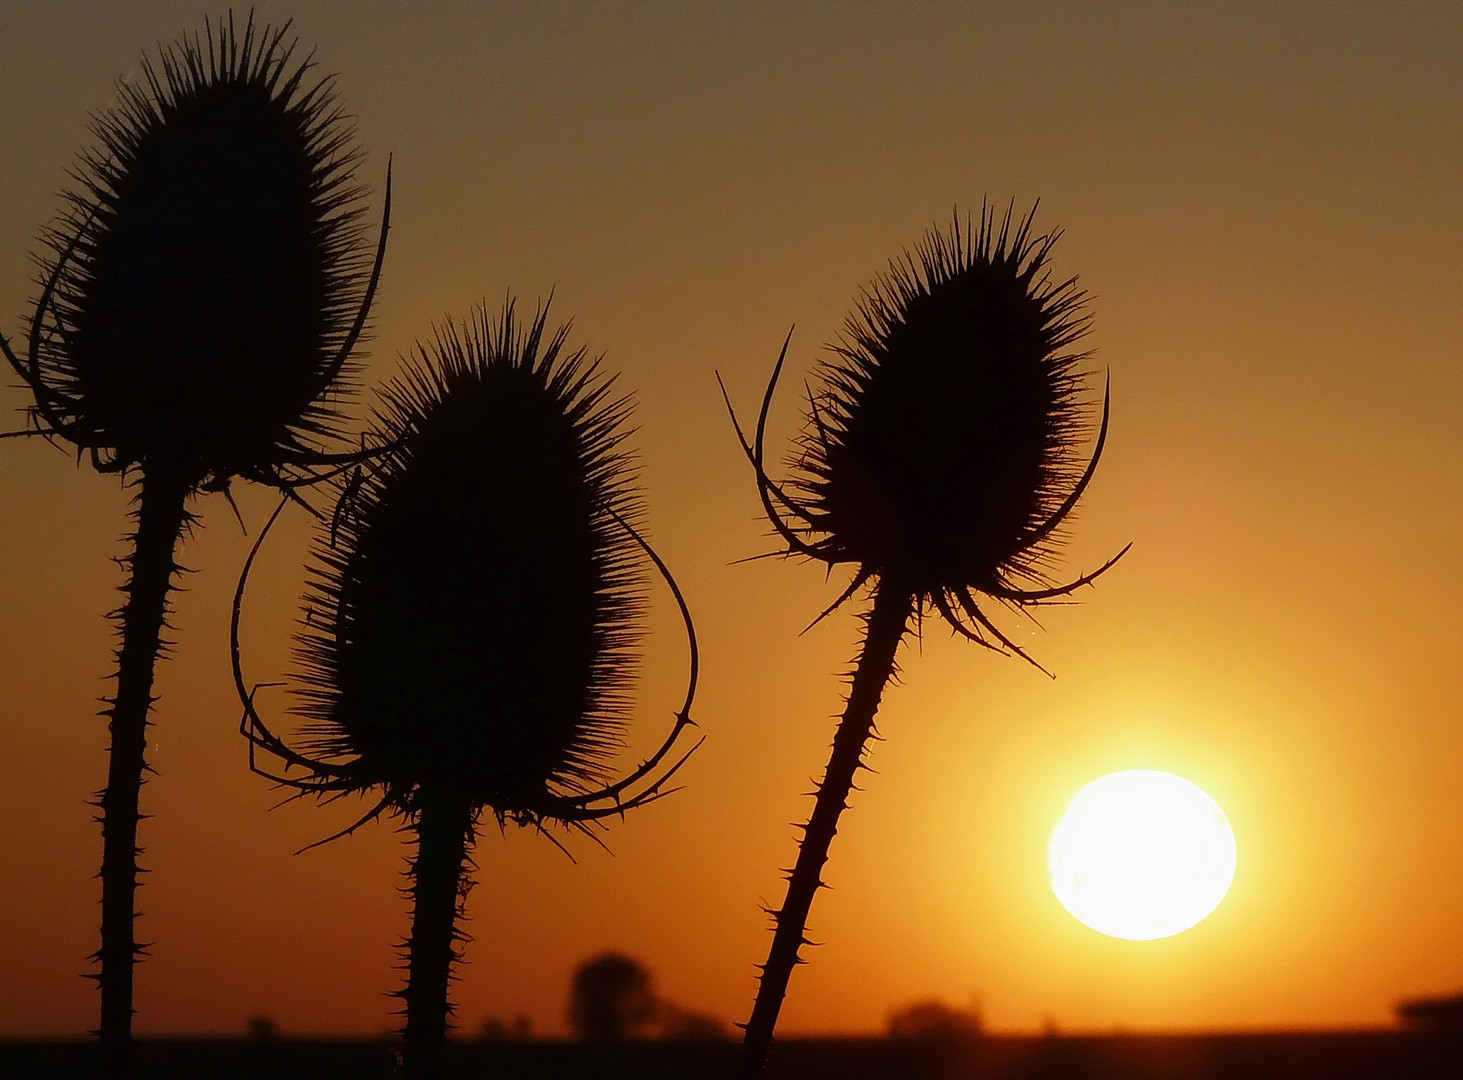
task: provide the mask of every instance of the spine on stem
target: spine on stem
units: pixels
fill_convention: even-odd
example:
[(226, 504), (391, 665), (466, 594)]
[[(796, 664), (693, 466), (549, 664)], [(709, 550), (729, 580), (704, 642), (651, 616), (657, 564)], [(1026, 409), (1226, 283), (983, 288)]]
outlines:
[(471, 881), (467, 871), (474, 826), (474, 808), (469, 799), (420, 788), (416, 795), (415, 829), (419, 847), (410, 869), (409, 893), (413, 906), (411, 931), (406, 943), (408, 982), (402, 993), (405, 1003), (402, 1073), (404, 1080), (437, 1080), (441, 1076), (451, 1008), (448, 994), (453, 966), (461, 955), (457, 945), (463, 936), (457, 925)]
[(109, 1078), (129, 1077), (134, 968), (146, 948), (137, 944), (135, 928), (139, 846), (137, 839), (149, 709), (152, 705), (155, 664), (161, 652), (172, 576), (179, 569), (174, 560), (175, 547), (188, 520), (185, 504), (191, 487), (186, 480), (166, 472), (144, 473), (140, 478), (133, 551), (126, 561), (130, 573), (119, 612), (121, 642), (117, 653), (116, 688), (105, 715), (109, 718), (110, 746), (107, 785), (97, 800), (103, 832), (101, 945), (93, 959), (99, 962), (98, 980), (101, 997), (99, 1034), (104, 1050)]
[(745, 1027), (740, 1075), (743, 1080), (753, 1080), (762, 1074), (792, 970), (802, 961), (798, 953), (805, 943), (808, 916), (816, 890), (825, 886), (821, 874), (867, 744), (874, 731), (875, 716), (884, 690), (895, 672), (895, 657), (914, 601), (910, 591), (886, 580), (879, 584), (867, 619), (865, 640), (852, 679), (845, 710), (835, 735), (825, 776), (816, 793), (814, 809), (805, 827), (782, 907), (773, 912), (774, 934), (766, 963), (762, 965), (758, 991), (750, 1017)]

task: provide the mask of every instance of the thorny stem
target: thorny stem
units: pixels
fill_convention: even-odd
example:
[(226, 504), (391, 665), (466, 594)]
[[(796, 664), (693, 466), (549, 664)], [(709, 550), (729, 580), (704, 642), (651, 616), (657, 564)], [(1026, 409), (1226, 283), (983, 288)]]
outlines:
[(455, 945), (460, 936), (456, 926), (471, 880), (463, 873), (474, 828), (474, 806), (468, 799), (428, 789), (418, 791), (415, 826), (419, 846), (411, 871), (412, 926), (407, 943), (408, 979), (403, 995), (406, 1004), (403, 1037), (402, 1080), (439, 1080), (448, 1028), (451, 967), (461, 956)]
[(109, 1078), (123, 1080), (131, 1075), (130, 1058), (134, 968), (146, 948), (136, 943), (135, 929), (139, 847), (137, 842), (140, 791), (145, 762), (146, 735), (157, 658), (162, 650), (161, 636), (167, 613), (167, 596), (175, 570), (174, 551), (188, 519), (184, 505), (193, 485), (176, 472), (144, 472), (140, 484), (133, 552), (127, 560), (129, 579), (123, 589), (126, 599), (120, 611), (121, 642), (117, 655), (116, 690), (109, 709), (110, 752), (107, 784), (98, 801), (103, 834), (101, 946), (93, 958), (100, 962), (100, 1035)]
[(886, 580), (879, 582), (866, 623), (865, 641), (853, 675), (845, 710), (836, 732), (824, 779), (817, 790), (813, 812), (803, 830), (803, 836), (782, 907), (773, 913), (774, 935), (766, 963), (762, 967), (757, 997), (745, 1028), (740, 1073), (741, 1080), (753, 1080), (762, 1075), (781, 1006), (793, 968), (801, 962), (798, 953), (804, 943), (808, 916), (815, 893), (824, 886), (821, 875), (841, 812), (845, 809), (867, 743), (874, 730), (874, 720), (884, 688), (895, 673), (895, 654), (905, 631), (914, 598), (911, 591)]

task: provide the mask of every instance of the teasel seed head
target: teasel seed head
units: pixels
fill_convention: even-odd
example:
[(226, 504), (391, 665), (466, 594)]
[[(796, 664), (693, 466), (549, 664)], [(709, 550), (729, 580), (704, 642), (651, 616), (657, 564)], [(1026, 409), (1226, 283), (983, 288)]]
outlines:
[(977, 225), (956, 213), (949, 231), (934, 231), (867, 289), (809, 389), (809, 410), (787, 481), (773, 481), (765, 471), (763, 446), (766, 416), (787, 349), (778, 360), (753, 440), (737, 432), (758, 476), (764, 507), (790, 553), (856, 567), (853, 581), (825, 615), (871, 581), (893, 582), (972, 640), (1026, 655), (989, 621), (978, 600), (982, 596), (1016, 606), (1053, 600), (1088, 582), (1115, 562), (1062, 586), (1050, 578), (1066, 522), (1096, 468), (1108, 429), (1105, 397), (1095, 450), (1085, 463), (1078, 452), (1089, 430), (1082, 366), (1091, 356), (1077, 347), (1090, 325), (1085, 295), (1073, 279), (1053, 280), (1048, 259), (1059, 234), (1032, 235), (1033, 214), (1015, 222), (1009, 209), (997, 227), (994, 211), (984, 205)]
[(32, 414), (40, 430), (68, 438), (108, 472), (159, 463), (220, 487), (233, 475), (273, 482), (281, 470), (335, 434), (334, 408), (327, 395), (363, 330), (384, 249), (386, 221), (374, 259), (363, 232), (363, 190), (355, 181), (354, 125), (336, 103), (332, 78), (314, 78), (311, 59), (297, 60), (288, 25), (256, 27), (252, 14), (240, 31), (231, 16), (167, 47), (119, 89), (117, 102), (92, 123), (97, 144), (79, 158), (66, 217), (46, 232), (28, 356), (9, 358), (37, 395)]
[[(519, 824), (596, 821), (667, 793), (664, 785), (690, 753), (669, 764), (672, 747), (690, 725), (697, 666), (695, 639), (685, 601), (664, 565), (636, 530), (643, 511), (626, 440), (631, 406), (583, 350), (566, 350), (567, 325), (549, 334), (547, 304), (524, 326), (510, 298), (496, 321), (479, 309), (463, 327), (447, 321), (410, 359), (407, 373), (382, 390), (370, 463), (340, 480), (336, 514), (315, 544), (305, 621), (297, 645), (301, 750), (291, 750), (260, 721), (236, 664), (236, 681), (246, 708), (245, 732), (252, 744), (306, 775), (271, 777), (316, 795), (381, 790), (379, 808), (411, 812), (418, 790), (446, 793)], [(651, 565), (669, 584), (684, 618), (692, 652), (687, 696), (666, 742), (629, 775), (611, 783), (607, 772), (624, 739)]]

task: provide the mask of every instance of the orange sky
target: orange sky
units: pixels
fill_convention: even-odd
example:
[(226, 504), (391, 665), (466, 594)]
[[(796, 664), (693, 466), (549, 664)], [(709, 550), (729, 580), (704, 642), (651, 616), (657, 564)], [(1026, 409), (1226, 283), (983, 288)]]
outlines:
[[(1076, 607), (1051, 610), (1041, 631), (1003, 620), (1058, 678), (949, 639), (937, 626), (903, 652), (904, 683), (887, 694), (867, 787), (844, 820), (810, 932), (825, 944), (794, 977), (781, 1031), (880, 1029), (888, 1008), (926, 995), (981, 1004), (996, 1029), (1324, 1025), (1387, 1022), (1398, 997), (1463, 987), (1463, 724), (1457, 643), (1463, 638), (1463, 372), (1459, 293), (1463, 13), (1454, 5), (922, 5), (919, 14), (874, 5), (489, 5), (259, 4), (267, 19), (290, 17), (357, 115), (373, 184), (394, 152), (397, 202), (368, 373), (374, 382), (443, 314), (555, 290), (555, 310), (636, 392), (651, 534), (691, 601), (704, 647), (698, 715), (709, 737), (677, 796), (613, 827), (613, 856), (574, 840), (575, 865), (535, 835), (483, 835), (469, 929), (475, 936), (456, 993), (462, 1025), (526, 1013), (538, 1032), (558, 1032), (573, 965), (607, 947), (641, 956), (670, 998), (730, 1021), (744, 1019), (768, 940), (759, 903), (777, 901), (811, 776), (820, 775), (859, 625), (849, 611), (797, 636), (842, 585), (811, 565), (733, 561), (771, 548), (712, 373), (750, 410), (792, 322), (791, 371), (807, 371), (862, 286), (955, 205), (1042, 199), (1037, 224), (1067, 230), (1052, 258), (1096, 296), (1093, 343), (1113, 379), (1112, 437), (1075, 529), (1068, 567), (1087, 570), (1130, 539), (1134, 551)], [(404, 839), (384, 825), (297, 857), (290, 853), (348, 822), (353, 806), (269, 808), (278, 796), (247, 770), (227, 666), (228, 599), (248, 544), (222, 499), (209, 499), (182, 559), (196, 571), (176, 600), (176, 655), (159, 670), (139, 936), (157, 943), (138, 979), (139, 1031), (239, 1031), (249, 1013), (269, 1012), (286, 1031), (375, 1032), (391, 1025)], [(79, 976), (96, 941), (100, 838), (85, 801), (105, 775), (103, 695), (127, 500), (116, 484), (36, 440), (0, 445), (0, 1036), (83, 1033), (95, 1024), (95, 989)], [(1196, 930), (1157, 943), (1108, 940), (1064, 914), (1045, 883), (1045, 838), (1073, 791), (1102, 772), (1141, 767), (1171, 770), (1202, 785), (1227, 811), (1238, 835), (1240, 868), (1228, 900)], [(0, 11), (0, 326), (14, 338), (33, 295), (29, 257), (96, 110), (148, 49), (202, 23), (196, 4), (35, 4)], [(249, 674), (265, 681), (285, 668), (307, 525), (296, 520), (270, 545), (246, 619)], [(664, 596), (641, 694), (646, 743), (677, 706), (682, 649)], [(792, 394), (772, 417), (777, 446), (797, 431)], [(257, 530), (272, 500), (240, 491), (244, 519)], [(27, 398), (6, 379), (0, 406), (13, 429)]]

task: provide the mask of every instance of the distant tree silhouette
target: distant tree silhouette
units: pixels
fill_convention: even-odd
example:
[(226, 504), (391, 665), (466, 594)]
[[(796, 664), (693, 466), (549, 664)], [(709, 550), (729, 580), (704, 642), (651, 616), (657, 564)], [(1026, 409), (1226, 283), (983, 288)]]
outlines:
[(637, 959), (618, 953), (606, 953), (582, 963), (576, 970), (572, 980), (568, 1017), (570, 1027), (578, 1038), (588, 1041), (616, 1041), (629, 1039), (645, 1034), (656, 1017), (658, 1006), (652, 977), (648, 968)]
[(479, 1026), (477, 1035), (478, 1041), (489, 1042), (514, 1041), (518, 1042), (527, 1041), (532, 1037), (531, 1024), (528, 1017), (520, 1014), (514, 1017), (511, 1024), (496, 1016), (486, 1017)]
[(720, 1019), (712, 1015), (682, 1008), (661, 998), (657, 1013), (657, 1023), (661, 1037), (668, 1040), (691, 1041), (725, 1040), (729, 1034), (728, 1026)]
[(385, 248), (386, 216), (373, 260), (361, 227), (362, 191), (353, 181), (352, 127), (335, 104), (331, 79), (308, 80), (310, 61), (295, 62), (285, 26), (256, 28), (251, 16), (240, 34), (231, 16), (143, 61), (140, 80), (120, 85), (117, 104), (93, 123), (99, 146), (81, 155), (68, 215), (48, 231), (27, 345), (19, 354), (1, 337), (0, 349), (34, 395), (28, 433), (70, 441), (101, 472), (118, 474), (135, 495), (132, 551), (121, 561), (126, 571), (114, 694), (106, 701), (111, 739), (108, 781), (98, 800), (103, 834), (99, 1031), (113, 1076), (126, 1076), (133, 1010), (133, 968), (145, 950), (135, 939), (139, 804), (148, 716), (180, 536), (195, 524), (189, 500), (242, 478), (291, 489), (328, 461), (320, 447), (336, 433), (333, 399), (367, 319)]
[(926, 1039), (968, 1038), (980, 1034), (983, 1027), (981, 1014), (973, 1009), (959, 1009), (938, 999), (930, 998), (912, 1002), (891, 1012), (888, 1017), (887, 1032), (891, 1038)]
[(709, 1040), (726, 1038), (727, 1027), (713, 1016), (685, 1009), (663, 997), (656, 991), (652, 974), (641, 961), (621, 953), (607, 952), (587, 960), (577, 967), (572, 978), (567, 1016), (571, 1029), (579, 1039), (586, 1041), (620, 1041), (637, 1038), (656, 1037), (668, 1040)]
[(1036, 662), (989, 618), (979, 598), (1014, 609), (1056, 601), (1095, 579), (1123, 554), (1069, 583), (1053, 586), (1048, 576), (1065, 523), (1096, 468), (1107, 432), (1106, 398), (1095, 450), (1084, 468), (1075, 455), (1083, 431), (1082, 378), (1076, 368), (1088, 354), (1071, 351), (1089, 324), (1075, 279), (1052, 282), (1047, 259), (1057, 235), (1032, 237), (1030, 215), (1013, 227), (1009, 209), (997, 233), (992, 212), (983, 208), (978, 229), (956, 216), (950, 233), (934, 232), (867, 292), (821, 370), (790, 481), (773, 480), (765, 466), (766, 420), (792, 335), (777, 360), (750, 441), (732, 414), (740, 444), (754, 471), (763, 509), (790, 556), (854, 566), (852, 579), (819, 620), (865, 590), (871, 594), (863, 644), (826, 770), (803, 834), (783, 905), (771, 913), (775, 932), (744, 1038), (743, 1078), (761, 1074), (791, 973), (799, 958), (809, 913), (838, 823), (863, 760), (883, 691), (896, 672), (896, 654), (914, 616), (917, 633), (927, 611), (976, 644)]
[(247, 1037), (255, 1041), (270, 1041), (278, 1037), (279, 1029), (277, 1021), (271, 1016), (261, 1013), (250, 1015), (246, 1022)]
[[(302, 752), (277, 737), (258, 715), (237, 663), (239, 605), (258, 543), (246, 564), (235, 606), (235, 668), (255, 770), (305, 794), (380, 793), (374, 807), (346, 833), (387, 810), (404, 817), (418, 844), (407, 874), (413, 914), (406, 950), (404, 1072), (408, 1080), (437, 1077), (450, 1016), (449, 983), (464, 935), (457, 925), (472, 881), (470, 856), (481, 815), (540, 830), (556, 822), (582, 829), (659, 798), (695, 746), (671, 764), (669, 755), (690, 726), (697, 649), (688, 610), (666, 567), (635, 531), (642, 509), (623, 444), (630, 407), (582, 350), (565, 355), (567, 326), (546, 337), (547, 306), (524, 329), (510, 299), (495, 324), (480, 310), (464, 329), (447, 322), (429, 348), (419, 346), (406, 374), (382, 390), (374, 441), (383, 449), (367, 469), (339, 478), (336, 515), (317, 543), (298, 650), (300, 715), (310, 721)], [(628, 719), (647, 561), (665, 578), (679, 606), (692, 651), (687, 694), (665, 742), (639, 767), (613, 783), (606, 776)], [(282, 773), (259, 766), (254, 751), (275, 756)]]

